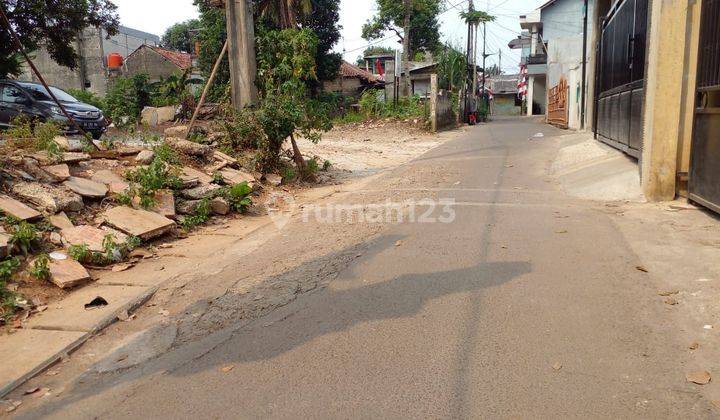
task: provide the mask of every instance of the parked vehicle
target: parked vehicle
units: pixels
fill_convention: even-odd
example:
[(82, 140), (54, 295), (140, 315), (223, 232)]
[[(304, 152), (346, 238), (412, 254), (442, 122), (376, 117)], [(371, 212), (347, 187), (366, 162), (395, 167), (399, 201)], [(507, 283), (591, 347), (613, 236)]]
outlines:
[[(0, 80), (0, 128), (9, 128), (14, 119), (21, 115), (25, 115), (32, 119), (42, 121), (54, 121), (65, 128), (66, 134), (78, 134), (78, 130), (64, 115), (43, 85), (38, 83), (10, 80)], [(50, 86), (51, 91), (78, 124), (95, 139), (99, 139), (107, 129), (107, 122), (101, 110), (91, 105), (81, 102), (66, 92), (58, 88)]]

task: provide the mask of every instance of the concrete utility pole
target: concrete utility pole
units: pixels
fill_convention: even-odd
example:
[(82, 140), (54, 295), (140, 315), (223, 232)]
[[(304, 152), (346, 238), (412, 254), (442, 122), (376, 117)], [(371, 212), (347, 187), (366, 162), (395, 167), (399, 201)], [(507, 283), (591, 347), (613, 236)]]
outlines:
[(252, 105), (257, 102), (257, 90), (255, 84), (256, 66), (253, 12), (253, 5), (251, 0), (226, 0), (226, 13), (228, 48), (228, 53), (230, 68), (230, 77), (232, 92), (232, 103), (235, 110), (240, 111), (246, 106)]
[(412, 7), (411, 0), (403, 0), (404, 9), (405, 13), (403, 27), (404, 25), (403, 50), (403, 66), (405, 77), (403, 85), (403, 96), (409, 97), (411, 93), (410, 68), (410, 41), (411, 37), (410, 30), (410, 20)]
[(482, 83), (482, 94), (483, 102), (487, 104), (486, 99), (485, 91), (486, 87), (486, 59), (488, 55), (486, 53), (486, 22), (483, 22), (483, 57), (482, 66), (483, 70)]

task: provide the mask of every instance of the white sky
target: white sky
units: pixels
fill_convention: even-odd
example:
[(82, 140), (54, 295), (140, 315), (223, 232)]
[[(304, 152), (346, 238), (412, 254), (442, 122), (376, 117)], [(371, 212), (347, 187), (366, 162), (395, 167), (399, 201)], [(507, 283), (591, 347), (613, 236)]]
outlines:
[[(516, 73), (519, 59), (519, 51), (507, 49), (507, 43), (519, 34), (518, 15), (529, 12), (543, 4), (547, 0), (475, 0), (476, 9), (488, 10), (499, 19), (495, 22), (487, 25), (487, 52), (492, 53), (502, 49), (502, 66), (506, 73)], [(190, 0), (114, 0), (119, 12), (122, 25), (160, 35), (170, 26), (177, 22), (197, 17), (197, 11)], [(336, 51), (341, 52), (345, 51), (344, 58), (352, 63), (369, 43), (361, 38), (361, 27), (373, 15), (376, 5), (375, 0), (341, 0), (341, 12), (340, 23), (343, 28), (342, 32), (343, 38), (336, 47)], [(459, 16), (459, 10), (467, 8), (468, 0), (444, 0), (446, 12), (440, 16), (442, 40), (461, 46), (466, 44), (467, 30)], [(377, 44), (396, 48), (400, 48), (396, 37)], [(487, 67), (498, 63), (498, 53), (487, 59)], [(478, 42), (482, 45), (482, 37)]]

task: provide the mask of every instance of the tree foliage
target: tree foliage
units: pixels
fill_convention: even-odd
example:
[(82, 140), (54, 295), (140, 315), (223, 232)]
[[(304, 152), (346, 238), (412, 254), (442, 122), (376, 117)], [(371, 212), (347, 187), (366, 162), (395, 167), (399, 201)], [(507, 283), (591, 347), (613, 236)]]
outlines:
[[(412, 10), (410, 22), (410, 56), (414, 56), (417, 52), (428, 51), (434, 51), (440, 46), (440, 37), (438, 17), (440, 13), (440, 0), (411, 0)], [(377, 0), (377, 14), (363, 25), (362, 36), (369, 41), (380, 39), (389, 31), (395, 32), (402, 41), (404, 35), (402, 31), (405, 10), (401, 1), (394, 0)]]
[[(200, 69), (207, 75), (209, 75), (222, 49), (227, 37), (225, 13), (223, 9), (217, 8), (210, 5), (204, 0), (193, 0), (199, 11), (199, 22), (201, 29), (198, 35), (201, 45), (198, 60)], [(225, 97), (230, 77), (229, 62), (226, 56), (221, 63), (214, 82), (210, 92), (208, 100), (213, 101), (218, 101)]]
[(440, 88), (454, 91), (461, 87), (468, 75), (468, 69), (466, 57), (460, 50), (447, 44), (438, 55), (437, 71), (438, 75), (438, 84)]
[(190, 53), (194, 50), (194, 39), (190, 31), (198, 29), (200, 26), (200, 21), (197, 19), (192, 19), (183, 22), (177, 23), (168, 28), (162, 38), (162, 46), (169, 49)]
[(315, 60), (316, 62), (316, 75), (319, 82), (334, 80), (337, 76), (342, 58), (341, 54), (332, 52), (334, 47), (341, 38), (341, 28), (338, 24), (339, 20), (339, 14), (340, 0), (312, 0), (313, 8), (312, 13), (301, 15), (300, 20), (301, 27), (312, 30), (318, 38)]
[[(77, 34), (88, 27), (101, 27), (110, 35), (116, 34), (119, 23), (119, 19), (116, 11), (117, 7), (109, 0), (0, 0), (0, 5), (6, 13), (24, 48), (28, 51), (37, 50), (42, 44), (46, 47), (52, 59), (62, 66), (73, 68), (77, 66), (78, 58), (74, 47)], [(21, 64), (10, 35), (6, 30), (0, 30), (0, 78), (21, 73)]]
[(495, 20), (495, 16), (490, 15), (486, 12), (472, 9), (474, 10), (464, 11), (460, 12), (460, 17), (467, 23), (477, 25), (482, 23), (491, 22)]

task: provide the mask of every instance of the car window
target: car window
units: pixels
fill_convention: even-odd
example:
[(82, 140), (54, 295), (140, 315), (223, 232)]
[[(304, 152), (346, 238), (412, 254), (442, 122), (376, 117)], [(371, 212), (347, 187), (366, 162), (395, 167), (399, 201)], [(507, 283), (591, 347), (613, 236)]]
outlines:
[(0, 94), (0, 101), (8, 103), (22, 103), (26, 98), (25, 94), (19, 89), (13, 86), (9, 85), (3, 85)]
[[(44, 86), (33, 83), (20, 83), (36, 100), (45, 101), (52, 101), (52, 99), (48, 92), (44, 87)], [(64, 102), (76, 103), (78, 100), (72, 96), (65, 92), (57, 88), (51, 86), (50, 88), (52, 92), (59, 101)]]

